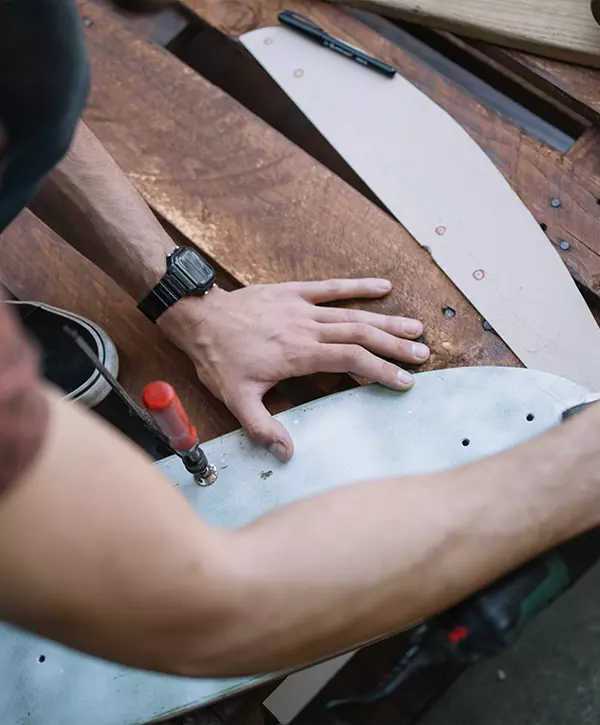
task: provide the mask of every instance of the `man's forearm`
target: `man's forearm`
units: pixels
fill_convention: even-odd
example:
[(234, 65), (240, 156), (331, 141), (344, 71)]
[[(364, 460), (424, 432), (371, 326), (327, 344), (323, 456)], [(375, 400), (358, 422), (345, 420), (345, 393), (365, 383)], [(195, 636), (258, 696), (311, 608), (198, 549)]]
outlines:
[(353, 486), (285, 507), (236, 532), (220, 531), (204, 525), (182, 499), (142, 455), (104, 425), (76, 407), (62, 404), (51, 394), (52, 433), (35, 467), (0, 500), (0, 616), (87, 651), (133, 665), (190, 675), (215, 676), (262, 672), (310, 662), (391, 632), (449, 606), (537, 554), (600, 523), (600, 406), (536, 441), (477, 464), (441, 474)]
[[(244, 672), (259, 669), (266, 663), (284, 666), (306, 662), (359, 645), (443, 611), (537, 555), (590, 528), (600, 525), (600, 447), (597, 433), (600, 422), (600, 408), (535, 441), (470, 466), (430, 476), (395, 479), (356, 486), (303, 501), (270, 514), (240, 533), (240, 568), (250, 571), (248, 595), (254, 606), (244, 611), (244, 623), (232, 638), (238, 649), (230, 653)], [(258, 621), (263, 639), (251, 641)], [(250, 659), (240, 661), (243, 651)]]
[(175, 245), (126, 176), (92, 132), (80, 121), (70, 152), (50, 175), (30, 208), (66, 241), (103, 270), (137, 301), (141, 300), (158, 281), (164, 272), (166, 255), (173, 251)]

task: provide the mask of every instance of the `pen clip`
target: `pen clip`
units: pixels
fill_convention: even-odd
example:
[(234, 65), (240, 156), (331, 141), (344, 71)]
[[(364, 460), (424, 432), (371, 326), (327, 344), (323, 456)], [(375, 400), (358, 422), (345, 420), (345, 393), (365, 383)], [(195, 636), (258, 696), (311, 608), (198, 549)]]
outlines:
[(291, 10), (286, 9), (279, 14), (278, 19), (281, 20), (287, 18), (303, 21), (310, 27), (321, 32), (325, 32), (317, 23), (310, 18), (298, 12)]

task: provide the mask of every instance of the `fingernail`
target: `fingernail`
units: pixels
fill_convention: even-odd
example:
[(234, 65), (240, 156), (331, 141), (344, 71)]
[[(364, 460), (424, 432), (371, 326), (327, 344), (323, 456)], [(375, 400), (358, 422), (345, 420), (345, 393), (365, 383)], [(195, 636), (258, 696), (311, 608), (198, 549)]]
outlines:
[(386, 291), (390, 289), (392, 285), (390, 281), (388, 280), (383, 280), (379, 279), (377, 283), (377, 287), (383, 291)]
[(405, 323), (404, 328), (405, 333), (412, 336), (417, 336), (421, 334), (423, 328), (421, 323), (417, 321), (409, 321)]
[(269, 452), (282, 462), (287, 462), (287, 451), (284, 445), (278, 442), (277, 442), (269, 446)]
[(403, 370), (399, 370), (396, 377), (399, 383), (403, 385), (409, 385), (413, 383), (413, 378), (411, 374)]
[(427, 359), (430, 353), (429, 349), (426, 345), (419, 343), (412, 343), (412, 351), (415, 358), (419, 360), (423, 360)]

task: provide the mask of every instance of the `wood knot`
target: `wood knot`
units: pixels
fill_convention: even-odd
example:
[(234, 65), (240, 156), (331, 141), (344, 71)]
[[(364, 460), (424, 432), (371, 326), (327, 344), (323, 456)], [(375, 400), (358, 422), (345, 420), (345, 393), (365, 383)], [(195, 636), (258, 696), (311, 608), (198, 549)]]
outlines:
[(216, 10), (214, 20), (209, 17), (208, 20), (224, 33), (238, 36), (261, 27), (261, 14), (257, 9), (250, 4), (236, 0), (224, 0), (216, 5)]

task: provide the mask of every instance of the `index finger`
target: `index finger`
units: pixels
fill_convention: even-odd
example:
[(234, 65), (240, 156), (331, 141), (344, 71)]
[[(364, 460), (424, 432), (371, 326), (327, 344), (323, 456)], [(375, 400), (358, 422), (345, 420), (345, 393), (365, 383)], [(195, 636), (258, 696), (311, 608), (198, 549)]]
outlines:
[(292, 283), (298, 293), (307, 301), (314, 304), (346, 299), (367, 298), (377, 298), (383, 296), (389, 292), (392, 286), (389, 280), (378, 278), (362, 278), (360, 279), (332, 279), (321, 281)]

